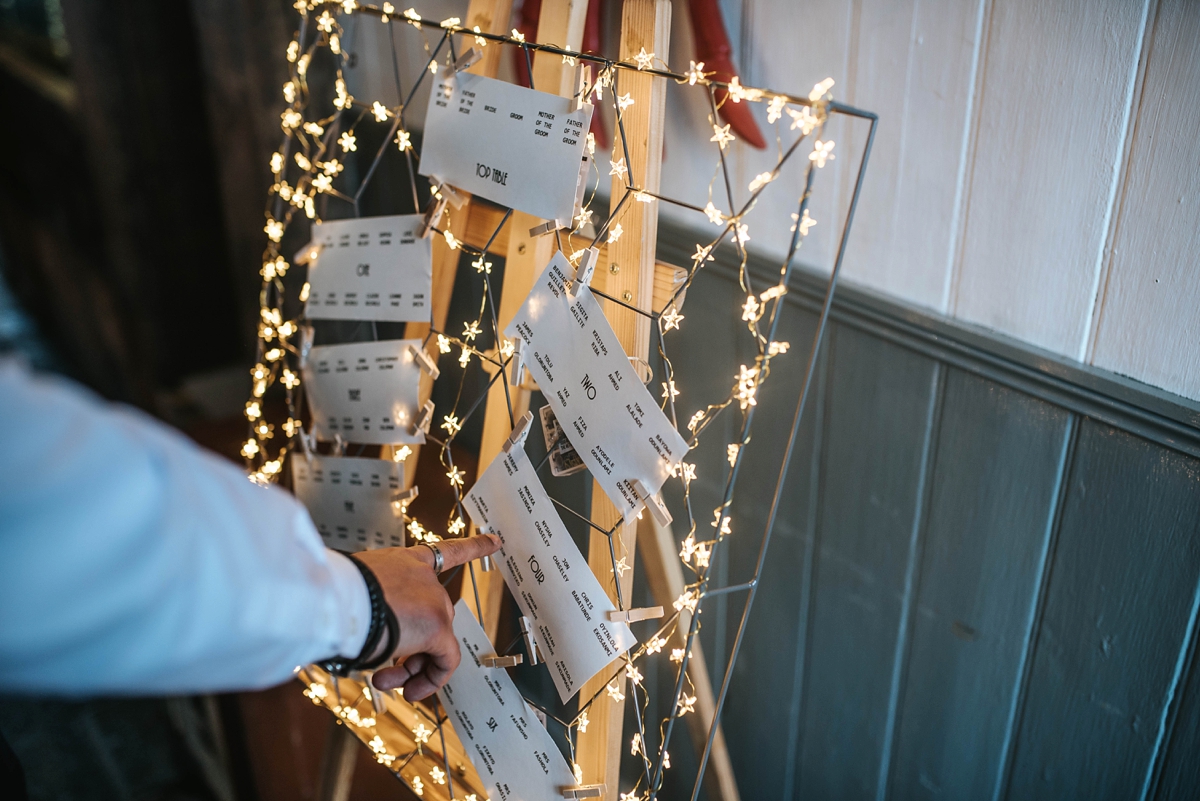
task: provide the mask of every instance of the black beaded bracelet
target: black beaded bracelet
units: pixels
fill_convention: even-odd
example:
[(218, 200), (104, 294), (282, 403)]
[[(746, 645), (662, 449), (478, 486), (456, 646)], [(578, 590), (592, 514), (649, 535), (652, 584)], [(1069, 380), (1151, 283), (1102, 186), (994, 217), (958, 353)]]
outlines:
[[(381, 586), (373, 572), (352, 554), (346, 554), (362, 575), (367, 588), (371, 611), (371, 621), (364, 645), (358, 656), (352, 659), (340, 656), (331, 658), (320, 663), (321, 667), (332, 674), (345, 676), (352, 671), (373, 669), (385, 663), (394, 652), (399, 640), (399, 625), (394, 613), (385, 598)], [(384, 647), (379, 649), (380, 640), (386, 635)]]

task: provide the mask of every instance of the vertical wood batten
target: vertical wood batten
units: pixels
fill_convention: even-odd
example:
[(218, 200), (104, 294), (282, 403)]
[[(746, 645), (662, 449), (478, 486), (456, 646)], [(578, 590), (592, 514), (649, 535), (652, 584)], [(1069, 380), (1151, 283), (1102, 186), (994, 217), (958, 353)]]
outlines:
[(1195, 232), (1200, 226), (1200, 145), (1200, 108), (1195, 101), (1200, 94), (1200, 6), (1185, 0), (1164, 0), (1157, 11), (1152, 39), (1148, 49), (1145, 83), (1129, 159), (1128, 174), (1114, 235), (1109, 276), (1100, 298), (1091, 363), (1191, 398), (1200, 398), (1200, 318), (1194, 313), (1200, 301), (1200, 258), (1197, 254)]
[(1126, 433), (1085, 419), (1081, 424), (1038, 636), (1013, 752), (1007, 799), (1138, 797), (1153, 760), (1163, 713), (1176, 683), (1176, 656), (1185, 645), (1200, 567), (1200, 467), (1195, 460)]
[(995, 0), (984, 58), (976, 143), (969, 184), (961, 253), (950, 310), (954, 316), (1001, 331), (1054, 352), (1078, 358), (1087, 336), (1101, 248), (1105, 238), (1125, 133), (1125, 123), (1147, 12), (1147, 0), (1134, 4), (1098, 4), (1075, 0)]
[(797, 759), (805, 796), (846, 799), (874, 799), (876, 795), (908, 561), (934, 384), (935, 364), (927, 359), (839, 324), (832, 327), (829, 342), (830, 370), (825, 422), (816, 558)]
[(797, 780), (797, 760), (793, 758), (799, 748), (801, 712), (810, 627), (810, 619), (821, 480), (820, 467), (822, 460), (824, 438), (822, 434), (826, 412), (825, 401), (830, 362), (828, 348), (822, 348), (813, 385), (813, 423), (812, 445), (806, 459), (809, 478), (805, 495), (803, 551), (801, 557), (802, 569), (799, 582), (793, 586), (797, 602), (796, 640), (793, 661), (786, 747), (784, 754), (788, 757), (785, 766), (782, 799), (793, 799)]
[(1061, 468), (1068, 413), (949, 367), (948, 372), (921, 557), (920, 576), (889, 791), (896, 798), (986, 798), (991, 794), (1002, 757), (1010, 695), (1014, 694), (1034, 608), (1055, 501), (1055, 476)]
[[(855, 48), (853, 103), (879, 113), (880, 120), (868, 178), (864, 184), (860, 214), (866, 224), (856, 228), (847, 252), (846, 278), (944, 313), (959, 199), (957, 176), (961, 173), (967, 155), (964, 145), (969, 136), (983, 1), (922, 3), (915, 1), (865, 0)], [(851, 163), (867, 137), (865, 126), (852, 126), (836, 149)], [(848, 168), (842, 172), (842, 195), (847, 198), (853, 186), (854, 172)]]
[[(781, 702), (794, 692), (793, 674), (782, 655), (796, 652), (800, 626), (796, 576), (803, 573), (806, 543), (812, 539), (808, 522), (814, 465), (807, 455), (813, 452), (817, 399), (812, 396), (801, 421), (790, 468), (784, 484), (770, 548), (729, 691), (725, 710), (754, 709), (755, 715), (731, 715), (725, 726), (729, 741), (735, 744), (735, 768), (744, 798), (775, 794), (784, 783), (790, 755), (787, 749), (791, 705)], [(804, 378), (807, 347), (815, 335), (817, 316), (787, 304), (782, 309), (777, 337), (792, 344), (790, 352), (774, 360), (770, 374), (758, 394), (758, 414), (743, 464), (757, 466), (739, 480), (733, 508), (732, 532), (722, 556), (730, 564), (726, 584), (740, 584), (753, 578), (780, 467), (787, 448), (795, 406)], [(742, 592), (719, 598), (726, 601), (726, 651), (733, 643), (745, 608), (746, 593)], [(706, 533), (697, 538), (713, 536), (711, 507), (700, 507), (698, 521)], [(721, 383), (728, 385), (734, 376), (724, 370), (728, 362), (718, 366)], [(739, 295), (734, 282), (727, 283), (723, 297), (731, 300)], [(755, 354), (749, 346), (739, 357), (747, 365)], [(735, 321), (740, 319), (733, 302), (726, 313)], [(748, 343), (743, 327), (738, 340)], [(736, 407), (728, 412), (736, 419)]]

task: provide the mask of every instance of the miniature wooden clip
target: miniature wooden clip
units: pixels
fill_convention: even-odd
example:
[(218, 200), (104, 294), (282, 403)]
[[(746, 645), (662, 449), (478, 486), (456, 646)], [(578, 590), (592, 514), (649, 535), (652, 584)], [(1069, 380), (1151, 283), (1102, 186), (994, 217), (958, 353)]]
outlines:
[(473, 47), (471, 47), (460, 55), (454, 62), (454, 68), (455, 72), (460, 72), (470, 67), (479, 61), (482, 57), (482, 53)]
[(568, 295), (574, 297), (577, 293), (578, 287), (589, 285), (599, 259), (599, 251), (595, 247), (584, 249), (574, 276), (567, 288)]
[(437, 380), (440, 374), (440, 371), (436, 364), (424, 349), (415, 345), (409, 344), (408, 349), (420, 369), (428, 374), (432, 380)]
[(529, 237), (536, 238), (545, 235), (566, 227), (566, 226), (556, 219), (554, 220), (549, 220), (543, 223), (533, 227), (529, 231)]
[(316, 243), (310, 242), (294, 254), (293, 259), (293, 263), (299, 265), (306, 265), (315, 260), (319, 255), (323, 249), (323, 245)]
[(659, 525), (664, 527), (670, 524), (673, 518), (666, 506), (659, 493), (651, 493), (641, 480), (634, 480), (633, 485), (637, 495), (644, 500), (646, 507)]
[(480, 662), (484, 667), (495, 668), (500, 668), (513, 667), (522, 664), (524, 660), (522, 655), (518, 654), (516, 655), (502, 656), (494, 655), (484, 656), (480, 658)]
[(607, 616), (610, 622), (614, 622), (631, 623), (646, 620), (657, 619), (663, 617), (665, 609), (661, 606), (656, 606), (652, 607), (631, 609), (622, 611), (616, 610), (609, 611)]
[(502, 449), (505, 454), (509, 453), (514, 447), (522, 447), (526, 440), (531, 427), (533, 416), (532, 412), (527, 411), (517, 422), (511, 433), (502, 446)]
[(427, 400), (422, 409), (422, 415), (416, 429), (423, 434), (428, 434), (433, 418), (435, 406), (432, 400)]
[(511, 361), (511, 367), (510, 384), (519, 386), (522, 382), (522, 374), (525, 366), (524, 364), (525, 356), (524, 343), (521, 337), (513, 337), (512, 341), (514, 348)]
[(597, 798), (603, 796), (606, 784), (594, 784), (592, 785), (580, 785), (573, 787), (566, 787), (562, 788), (562, 794), (563, 798), (572, 799)]
[(525, 616), (520, 616), (520, 626), (530, 657), (530, 665), (537, 665), (539, 661), (539, 652), (537, 646), (531, 621)]

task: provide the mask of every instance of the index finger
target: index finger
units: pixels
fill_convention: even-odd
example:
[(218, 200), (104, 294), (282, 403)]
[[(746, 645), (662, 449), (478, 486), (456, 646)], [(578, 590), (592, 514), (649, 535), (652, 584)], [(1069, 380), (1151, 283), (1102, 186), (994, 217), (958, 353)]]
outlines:
[[(487, 534), (482, 534), (466, 538), (439, 541), (435, 544), (443, 557), (443, 570), (448, 570), (474, 560), (491, 554), (499, 550), (501, 543), (495, 535)], [(429, 561), (432, 567), (433, 560), (430, 550), (425, 548)]]

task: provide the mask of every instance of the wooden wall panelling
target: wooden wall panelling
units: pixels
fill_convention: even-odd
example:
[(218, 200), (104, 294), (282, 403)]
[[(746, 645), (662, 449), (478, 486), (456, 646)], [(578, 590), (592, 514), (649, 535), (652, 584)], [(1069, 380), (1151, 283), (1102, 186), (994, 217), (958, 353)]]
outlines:
[[(807, 597), (805, 577), (810, 575), (818, 470), (814, 451), (823, 398), (821, 394), (826, 361), (820, 361), (797, 439), (760, 584), (726, 702), (726, 729), (739, 782), (746, 798), (777, 796), (794, 775), (794, 720), (798, 689), (794, 659), (802, 653)], [(758, 394), (759, 412), (744, 463), (752, 467), (740, 479), (733, 509), (732, 534), (722, 558), (728, 563), (724, 586), (741, 584), (752, 578), (804, 374), (805, 361), (815, 331), (816, 315), (794, 306), (785, 306), (777, 337), (792, 344), (787, 356), (774, 359), (772, 372)], [(744, 608), (746, 592), (738, 592), (707, 603), (714, 618), (720, 614), (720, 672), (714, 671), (714, 682), (719, 686)], [(701, 527), (707, 528), (713, 516), (709, 506), (698, 509)], [(736, 303), (737, 287), (731, 280), (723, 295)], [(752, 714), (728, 714), (742, 709), (756, 711)], [(728, 384), (733, 376), (720, 376)]]
[[(613, 158), (628, 151), (628, 179), (631, 184), (654, 193), (659, 193), (663, 144), (666, 80), (624, 70), (612, 91), (630, 95), (635, 102), (623, 112), (625, 143), (615, 134)], [(629, 202), (618, 217), (625, 233), (607, 248), (609, 263), (598, 265), (593, 281), (609, 293), (640, 309), (649, 310), (652, 297), (658, 222), (658, 203)], [(590, 710), (591, 725), (578, 735), (577, 756), (585, 784), (605, 784), (605, 801), (615, 801), (619, 792), (620, 755), (626, 750), (623, 740), (624, 704), (601, 692), (607, 676), (603, 671), (581, 687), (580, 698), (597, 697)], [(622, 8), (619, 58), (629, 60), (643, 48), (666, 61), (669, 57), (671, 6), (669, 0), (625, 0)], [(605, 314), (628, 355), (648, 360), (650, 343), (650, 319), (605, 302)], [(605, 535), (593, 531), (589, 539), (588, 561), (599, 580), (615, 601), (616, 595), (609, 540)], [(621, 517), (598, 484), (592, 492), (591, 520), (604, 529), (615, 527)], [(617, 558), (626, 558), (631, 566), (635, 560), (635, 525), (620, 525), (613, 534)], [(615, 209), (625, 188), (621, 176), (614, 176), (611, 186), (611, 208)], [(620, 579), (623, 597), (632, 598), (633, 572)]]
[[(861, 4), (852, 51), (854, 62), (847, 80), (845, 100), (879, 114), (878, 130), (860, 203), (860, 218), (848, 247), (845, 277), (919, 305), (945, 312), (960, 203), (960, 178), (965, 168), (984, 6), (984, 1), (923, 3), (915, 0), (867, 0)], [(849, 167), (854, 167), (867, 135), (866, 124), (850, 125), (836, 149)], [(840, 196), (847, 202), (857, 173), (848, 167), (841, 172)]]
[(1097, 302), (1096, 330), (1090, 363), (1194, 399), (1200, 399), (1200, 317), (1195, 312), (1200, 299), (1200, 258), (1197, 254), (1195, 232), (1200, 226), (1200, 155), (1200, 109), (1195, 102), (1200, 93), (1200, 6), (1186, 0), (1165, 0), (1158, 7), (1148, 48), (1146, 72), (1114, 238), (1108, 277)]
[(889, 724), (896, 667), (903, 644), (898, 637), (911, 603), (912, 570), (922, 496), (940, 384), (938, 366), (931, 360), (838, 324), (831, 330), (829, 375), (823, 424), (816, 558), (812, 582), (796, 761), (800, 785), (805, 795), (841, 799), (874, 798)]
[(931, 478), (932, 490), (923, 539), (920, 579), (887, 794), (896, 798), (991, 798), (1003, 760), (1013, 699), (1019, 687), (1036, 606), (1069, 438), (1069, 412), (959, 370), (949, 369)]
[(1179, 690), (1178, 664), (1194, 621), (1197, 586), (1200, 575), (1200, 465), (1196, 460), (1142, 439), (1086, 419), (1081, 423), (1040, 620), (1012, 752), (1012, 763), (1005, 796), (1010, 799), (1137, 798), (1157, 761), (1168, 702)]
[(1033, 345), (1076, 358), (1083, 354), (1127, 129), (1129, 106), (1143, 38), (1148, 3), (1097, 4), (1074, 0), (997, 0), (991, 6), (986, 35), (961, 247), (949, 309), (954, 316), (1012, 335)]

